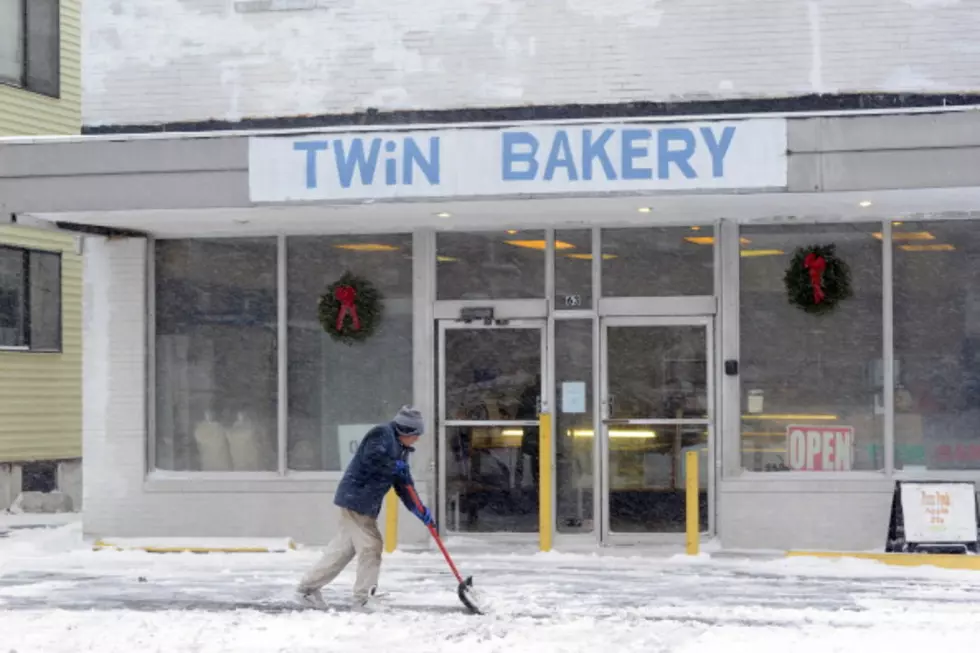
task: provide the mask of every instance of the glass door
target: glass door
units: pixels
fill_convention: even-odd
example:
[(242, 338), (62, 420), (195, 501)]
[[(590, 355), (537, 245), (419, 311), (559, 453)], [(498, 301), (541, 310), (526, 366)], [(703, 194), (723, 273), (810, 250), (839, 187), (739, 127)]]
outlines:
[(538, 430), (545, 354), (545, 322), (541, 320), (508, 321), (502, 325), (479, 325), (454, 322), (439, 322), (439, 344), (440, 524), (449, 533), (538, 533), (539, 477)]
[(711, 451), (713, 406), (711, 318), (607, 318), (602, 326), (602, 436), (600, 446), (602, 477), (602, 537), (604, 541), (639, 539), (651, 535), (683, 537), (686, 519), (685, 452), (699, 451), (699, 498), (701, 531), (709, 530), (709, 502), (713, 487)]

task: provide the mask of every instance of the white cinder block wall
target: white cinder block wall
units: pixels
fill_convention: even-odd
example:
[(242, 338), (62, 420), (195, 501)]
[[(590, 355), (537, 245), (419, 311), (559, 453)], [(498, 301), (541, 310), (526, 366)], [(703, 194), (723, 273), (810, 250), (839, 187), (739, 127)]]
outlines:
[[(84, 7), (84, 123), (91, 126), (346, 113), (367, 110), (423, 109), (779, 97), (816, 93), (898, 92), (951, 93), (980, 90), (980, 9), (974, 0), (469, 0), (86, 0)], [(282, 5), (308, 8), (290, 11), (268, 11)]]
[(86, 507), (84, 525), (85, 533), (100, 535), (115, 534), (118, 528), (140, 513), (144, 463), (146, 361), (145, 352), (145, 239), (110, 239), (87, 235), (84, 245), (83, 267), (83, 448), (86, 471), (83, 477), (83, 500)]

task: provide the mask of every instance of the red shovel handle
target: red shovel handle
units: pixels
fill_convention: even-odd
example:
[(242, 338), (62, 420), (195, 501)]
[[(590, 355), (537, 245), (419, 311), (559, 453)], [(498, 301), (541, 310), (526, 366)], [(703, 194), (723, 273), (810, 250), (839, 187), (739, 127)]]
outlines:
[[(430, 533), (437, 544), (458, 582), (462, 583), (463, 579), (460, 573), (457, 569), (437, 532), (433, 524), (428, 526)], [(421, 512), (424, 508), (413, 486), (405, 485), (406, 489), (419, 511)]]

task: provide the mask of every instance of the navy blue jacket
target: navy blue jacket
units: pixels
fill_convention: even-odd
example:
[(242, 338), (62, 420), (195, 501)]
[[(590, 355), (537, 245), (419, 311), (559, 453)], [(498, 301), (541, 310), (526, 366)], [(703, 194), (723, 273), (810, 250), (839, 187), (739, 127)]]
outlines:
[[(392, 423), (375, 426), (365, 435), (345, 472), (337, 490), (334, 503), (338, 506), (374, 518), (378, 517), (385, 496), (393, 486), (398, 496), (410, 511), (415, 511), (415, 505), (401, 481), (397, 482), (394, 476), (396, 461), (408, 455), (413, 449), (405, 446), (399, 441)], [(408, 482), (414, 484), (409, 472)]]

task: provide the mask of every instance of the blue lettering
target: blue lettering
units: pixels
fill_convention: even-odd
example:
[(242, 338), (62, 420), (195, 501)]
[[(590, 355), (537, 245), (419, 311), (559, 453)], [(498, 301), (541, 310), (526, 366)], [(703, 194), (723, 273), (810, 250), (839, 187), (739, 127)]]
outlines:
[[(672, 161), (688, 179), (696, 178), (696, 172), (691, 166), (689, 161), (695, 150), (696, 146), (695, 138), (691, 130), (684, 128), (669, 128), (658, 130), (658, 175), (660, 179), (669, 179), (669, 165)], [(679, 150), (670, 150), (670, 141), (682, 141), (685, 149)]]
[[(385, 169), (386, 185), (391, 186), (397, 184), (397, 160), (390, 157), (385, 160)], [(385, 150), (389, 153), (394, 153), (397, 149), (397, 143), (393, 141), (387, 141), (385, 144)]]
[(366, 158), (363, 139), (355, 138), (351, 141), (349, 154), (344, 153), (343, 140), (335, 140), (333, 144), (339, 180), (342, 188), (349, 188), (356, 168), (359, 173), (362, 185), (369, 185), (373, 183), (379, 153), (382, 141), (378, 137), (371, 140), (370, 153)]
[[(504, 132), (502, 140), (502, 180), (507, 181), (520, 181), (535, 180), (538, 169), (538, 163), (535, 157), (539, 146), (538, 140), (528, 132)], [(527, 164), (525, 170), (515, 170), (515, 163)], [(515, 146), (526, 146), (528, 150), (519, 152), (515, 150)]]
[(712, 158), (713, 166), (713, 177), (718, 178), (724, 176), (724, 160), (735, 133), (735, 126), (726, 126), (722, 131), (722, 135), (720, 141), (716, 139), (715, 135), (710, 127), (702, 127), (700, 130)]
[(582, 164), (584, 180), (591, 180), (593, 176), (593, 161), (598, 158), (607, 179), (616, 181), (617, 175), (606, 150), (607, 144), (614, 133), (613, 129), (605, 129), (597, 139), (592, 141), (592, 129), (584, 129), (583, 134), (583, 159)]
[(578, 177), (567, 133), (565, 130), (559, 130), (554, 138), (547, 162), (544, 175), (544, 179), (549, 181), (553, 178), (556, 167), (564, 167), (569, 181), (576, 181)]
[(633, 141), (642, 140), (649, 140), (652, 134), (650, 130), (644, 129), (629, 129), (622, 132), (622, 179), (652, 179), (652, 170), (648, 168), (639, 168), (634, 165), (634, 160), (638, 157), (644, 157), (648, 155), (647, 144), (637, 145)]
[(317, 187), (317, 152), (324, 151), (329, 147), (327, 141), (308, 141), (304, 142), (297, 142), (292, 145), (295, 151), (306, 151), (306, 188), (312, 189)]
[(440, 185), (440, 137), (429, 137), (429, 154), (427, 159), (423, 154), (417, 143), (411, 138), (406, 138), (404, 142), (403, 160), (404, 174), (404, 184), (413, 185), (413, 166), (417, 165), (426, 178), (430, 185)]
[(389, 186), (397, 185), (397, 161), (394, 159), (387, 159), (385, 162), (385, 183)]

